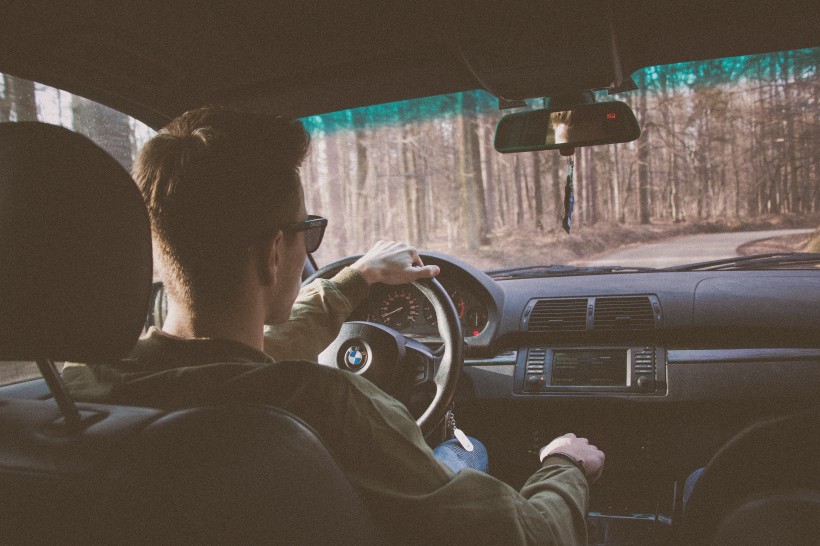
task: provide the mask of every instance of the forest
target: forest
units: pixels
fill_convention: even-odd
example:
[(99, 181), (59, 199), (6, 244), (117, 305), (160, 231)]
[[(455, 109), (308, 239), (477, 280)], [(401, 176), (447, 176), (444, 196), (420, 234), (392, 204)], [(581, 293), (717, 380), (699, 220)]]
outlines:
[[(575, 197), (574, 230), (628, 230), (650, 225), (738, 225), (759, 219), (792, 218), (791, 226), (817, 227), (820, 205), (818, 100), (820, 48), (646, 68), (632, 75), (639, 90), (608, 96), (605, 91), (596, 93), (597, 101), (621, 100), (633, 107), (643, 132), (639, 140), (630, 143), (577, 149), (575, 153)], [(305, 118), (303, 122), (311, 133), (313, 148), (302, 170), (308, 211), (325, 215), (332, 221), (319, 256), (325, 261), (365, 250), (377, 237), (408, 240), (420, 247), (503, 262), (503, 248), (513, 239), (573, 242), (560, 228), (567, 160), (556, 151), (501, 155), (492, 148), (495, 125), (503, 114), (496, 98), (482, 90), (388, 104)], [(79, 97), (6, 75), (0, 79), (0, 121), (38, 119), (65, 125), (91, 137), (127, 167), (151, 130), (127, 116)], [(544, 100), (528, 101), (530, 107), (543, 107)]]

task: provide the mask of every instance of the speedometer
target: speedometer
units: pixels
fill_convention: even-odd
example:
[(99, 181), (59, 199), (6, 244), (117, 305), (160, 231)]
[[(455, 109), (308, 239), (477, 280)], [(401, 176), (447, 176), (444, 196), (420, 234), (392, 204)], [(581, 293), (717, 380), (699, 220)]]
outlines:
[(401, 329), (413, 325), (416, 321), (420, 312), (419, 304), (415, 296), (407, 288), (397, 288), (387, 293), (382, 300), (378, 308), (378, 318), (385, 325), (395, 329)]

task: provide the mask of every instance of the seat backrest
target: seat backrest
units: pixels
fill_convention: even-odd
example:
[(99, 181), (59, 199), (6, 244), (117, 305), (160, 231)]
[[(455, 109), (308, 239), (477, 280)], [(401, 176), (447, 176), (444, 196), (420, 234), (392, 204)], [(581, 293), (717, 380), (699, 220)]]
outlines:
[(359, 497), (314, 432), (295, 417), (275, 408), (247, 405), (225, 405), (170, 412), (141, 408), (79, 404), (87, 424), (82, 431), (66, 435), (59, 412), (52, 401), (0, 401), (0, 542), (7, 544), (81, 543), (86, 544), (358, 544), (376, 543), (377, 535)]
[(379, 540), (360, 499), (317, 435), (299, 419), (275, 408), (234, 404), (165, 412), (154, 409), (74, 403), (64, 395), (60, 377), (53, 371), (53, 360), (115, 361), (126, 356), (134, 346), (145, 321), (151, 289), (151, 240), (147, 214), (140, 193), (126, 171), (88, 139), (59, 127), (38, 123), (1, 123), (0, 132), (0, 302), (0, 362), (15, 360), (38, 361), (57, 400), (0, 399), (0, 544), (75, 543), (92, 544), (213, 543), (258, 543), (291, 544), (363, 543)]
[(0, 280), (0, 359), (21, 361), (43, 359), (79, 361), (115, 360), (128, 355), (143, 328), (151, 289), (152, 265), (149, 220), (140, 192), (128, 173), (111, 157), (87, 138), (57, 126), (33, 122), (0, 123)]
[[(802, 529), (812, 529), (807, 518), (818, 518), (820, 491), (820, 457), (817, 450), (820, 445), (820, 406), (791, 415), (754, 424), (738, 434), (719, 450), (706, 467), (693, 489), (685, 510), (682, 535), (686, 544), (711, 544), (720, 531), (721, 542), (731, 535), (740, 543), (752, 536), (762, 537), (782, 533), (778, 542), (786, 544), (785, 537)], [(762, 514), (769, 511), (767, 517), (750, 517), (751, 514)], [(783, 507), (800, 507), (790, 511)]]
[(820, 491), (794, 489), (781, 492), (777, 491), (759, 495), (754, 495), (730, 511), (719, 523), (710, 543), (716, 546), (736, 545), (741, 546), (767, 546), (774, 545), (803, 546), (815, 546), (820, 540)]

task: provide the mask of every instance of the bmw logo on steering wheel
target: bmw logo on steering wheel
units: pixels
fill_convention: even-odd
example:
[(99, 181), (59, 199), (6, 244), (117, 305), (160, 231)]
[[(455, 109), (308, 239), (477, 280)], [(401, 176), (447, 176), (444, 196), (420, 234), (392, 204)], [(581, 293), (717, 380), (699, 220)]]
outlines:
[(351, 345), (346, 351), (343, 361), (346, 367), (350, 370), (356, 372), (363, 370), (367, 364), (368, 356), (366, 349), (359, 345)]

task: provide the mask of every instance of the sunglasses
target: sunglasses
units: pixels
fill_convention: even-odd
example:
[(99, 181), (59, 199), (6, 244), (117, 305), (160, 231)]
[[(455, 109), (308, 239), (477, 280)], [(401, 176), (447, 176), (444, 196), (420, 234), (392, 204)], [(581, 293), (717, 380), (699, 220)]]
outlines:
[(323, 238), (328, 222), (326, 218), (316, 215), (309, 215), (307, 219), (299, 222), (285, 225), (280, 227), (281, 231), (285, 233), (291, 233), (304, 232), (304, 243), (306, 252), (310, 254), (316, 251), (319, 247)]

